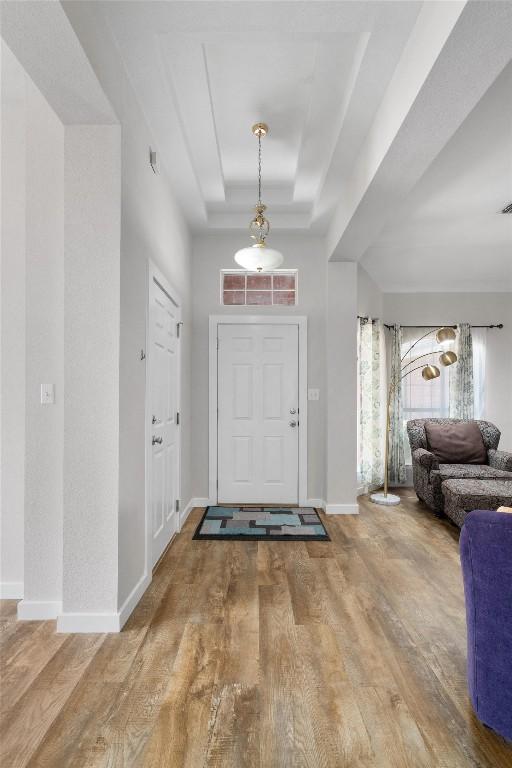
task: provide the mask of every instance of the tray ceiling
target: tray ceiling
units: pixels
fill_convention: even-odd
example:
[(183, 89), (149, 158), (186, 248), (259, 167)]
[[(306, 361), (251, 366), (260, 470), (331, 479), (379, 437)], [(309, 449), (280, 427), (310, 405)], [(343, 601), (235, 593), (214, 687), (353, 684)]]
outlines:
[(168, 3), (111, 2), (100, 5), (155, 138), (155, 143), (192, 229), (246, 227), (256, 195), (256, 141), (250, 132), (252, 123), (262, 120), (270, 125), (270, 134), (263, 140), (263, 193), (273, 228), (310, 229), (323, 232), (341, 193), (343, 177), (362, 143), (419, 12), (420, 2), (355, 2), (274, 3), (186, 2)]

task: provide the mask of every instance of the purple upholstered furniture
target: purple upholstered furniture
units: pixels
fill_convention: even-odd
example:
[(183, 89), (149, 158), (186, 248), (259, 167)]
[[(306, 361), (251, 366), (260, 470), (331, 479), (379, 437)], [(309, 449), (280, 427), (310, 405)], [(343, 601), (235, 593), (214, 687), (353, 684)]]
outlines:
[(468, 687), (474, 710), (481, 721), (507, 739), (512, 740), (512, 513), (476, 510), (466, 516), (460, 537), (460, 551), (465, 591), (468, 653)]

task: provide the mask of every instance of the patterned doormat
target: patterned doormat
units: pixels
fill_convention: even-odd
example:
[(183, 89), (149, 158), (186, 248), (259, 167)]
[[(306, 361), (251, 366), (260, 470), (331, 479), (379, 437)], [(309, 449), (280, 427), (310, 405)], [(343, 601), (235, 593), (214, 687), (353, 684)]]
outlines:
[(216, 506), (208, 506), (195, 532), (193, 539), (216, 540), (230, 540), (303, 541), (331, 541), (314, 507), (284, 507), (242, 506), (238, 507)]

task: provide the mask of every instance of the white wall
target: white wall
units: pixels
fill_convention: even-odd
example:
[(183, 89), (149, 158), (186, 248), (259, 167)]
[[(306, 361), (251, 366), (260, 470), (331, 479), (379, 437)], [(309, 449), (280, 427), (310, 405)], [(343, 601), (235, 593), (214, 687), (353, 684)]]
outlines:
[(496, 424), (502, 432), (500, 444), (502, 448), (512, 450), (512, 293), (399, 293), (383, 295), (383, 313), (386, 324), (396, 322), (406, 325), (423, 325), (454, 324), (460, 322), (468, 322), (474, 325), (504, 323), (504, 329), (490, 329), (487, 333), (486, 398), (486, 408), (485, 417)]
[(357, 314), (363, 317), (369, 317), (382, 319), (383, 303), (383, 295), (378, 286), (362, 266), (358, 263), (357, 270)]
[[(66, 127), (66, 343), (66, 390), (64, 486), (64, 619), (60, 628), (78, 629), (74, 616), (98, 614), (98, 630), (103, 619), (125, 605), (125, 619), (145, 586), (145, 364), (140, 358), (146, 343), (147, 260), (152, 259), (180, 293), (184, 323), (182, 350), (182, 507), (191, 497), (190, 448), (190, 325), (189, 321), (190, 249), (187, 228), (171, 192), (167, 174), (154, 175), (149, 166), (149, 147), (155, 144), (117, 54), (116, 47), (102, 19), (90, 4), (27, 4), (10, 5), (4, 24), (15, 51)], [(14, 360), (12, 343), (2, 357), (17, 365), (19, 398), (23, 394), (24, 354)], [(3, 515), (2, 525), (10, 540), (18, 539), (17, 553), (21, 559), (21, 519), (16, 530), (7, 530)], [(18, 471), (16, 508), (23, 509), (23, 480)], [(2, 448), (16, 425), (12, 419), (2, 437)], [(40, 46), (55, 50), (55, 59), (41, 54)], [(24, 408), (19, 409), (17, 428), (23, 430)], [(117, 227), (117, 268), (112, 236)], [(1, 495), (14, 495), (8, 483)], [(80, 358), (77, 337), (85, 347)], [(83, 151), (97, 128), (96, 139)], [(22, 441), (16, 450), (23, 457)], [(14, 570), (7, 578), (19, 579)], [(23, 323), (18, 324), (19, 335), (24, 331)], [(106, 328), (103, 340), (98, 328)], [(105, 626), (115, 626), (108, 617)]]
[(25, 159), (26, 149), (25, 112), (25, 74), (8, 48), (2, 41), (1, 48), (1, 161), (2, 165), (1, 296), (1, 506), (0, 526), (0, 598), (23, 598), (24, 518), (25, 417)]
[[(118, 126), (67, 126), (65, 136), (64, 372), (65, 380), (64, 431), (64, 499), (63, 614), (116, 613), (118, 568), (117, 553), (118, 529), (119, 433), (120, 250), (120, 134)], [(59, 619), (59, 628), (66, 630), (73, 628)]]
[[(39, 91), (27, 76), (26, 81), (26, 327), (25, 483), (25, 580), (24, 603), (41, 602), (60, 603), (62, 595), (63, 421), (64, 382), (63, 377), (63, 331), (64, 309), (63, 301), (64, 229), (63, 213), (64, 191), (64, 127)], [(55, 391), (55, 404), (41, 405), (41, 383), (53, 384)]]
[[(60, 604), (62, 584), (62, 485), (63, 425), (63, 154), (64, 129), (61, 122), (6, 45), (2, 43), (2, 151), (5, 159), (2, 178), (4, 211), (2, 289), (3, 296), (2, 355), (3, 462), (2, 535), (2, 582), (19, 583), (18, 593), (2, 587), (3, 594), (25, 599), (20, 606), (21, 616), (28, 605), (44, 603)], [(40, 402), (41, 383), (51, 383), (55, 386), (56, 400), (54, 405), (42, 406)]]
[(357, 343), (356, 324), (358, 288), (357, 264), (350, 262), (329, 262), (327, 270), (327, 316), (326, 323), (327, 357), (326, 363), (327, 377), (327, 422), (326, 431), (327, 453), (326, 469), (327, 473), (326, 494), (327, 512), (340, 514), (357, 512), (356, 498), (357, 492)]
[(315, 236), (274, 233), (269, 243), (283, 252), (285, 260), (282, 268), (297, 268), (299, 304), (295, 307), (225, 307), (220, 305), (220, 269), (237, 268), (233, 258), (234, 253), (247, 242), (247, 233), (220, 233), (196, 238), (193, 242), (192, 297), (193, 316), (192, 331), (192, 373), (191, 384), (193, 408), (192, 430), (193, 442), (193, 496), (208, 498), (208, 317), (213, 314), (235, 314), (308, 315), (308, 386), (320, 388), (320, 401), (308, 403), (308, 497), (321, 499), (325, 498), (325, 420), (326, 398), (325, 373), (325, 324), (326, 260), (323, 240)]
[(149, 166), (149, 147), (158, 150), (116, 51), (116, 46), (105, 24), (99, 8), (94, 20), (95, 7), (86, 7), (79, 3), (66, 3), (65, 11), (102, 87), (110, 102), (121, 125), (121, 158), (122, 180), (120, 294), (119, 420), (119, 492), (118, 585), (118, 605), (120, 609), (145, 575), (145, 363), (140, 360), (140, 352), (146, 345), (147, 260), (152, 260), (180, 294), (184, 325), (182, 337), (182, 376), (181, 387), (182, 461), (181, 465), (182, 509), (193, 495), (190, 464), (191, 425), (190, 417), (190, 247), (187, 228), (174, 198), (164, 168), (160, 175), (155, 175)]

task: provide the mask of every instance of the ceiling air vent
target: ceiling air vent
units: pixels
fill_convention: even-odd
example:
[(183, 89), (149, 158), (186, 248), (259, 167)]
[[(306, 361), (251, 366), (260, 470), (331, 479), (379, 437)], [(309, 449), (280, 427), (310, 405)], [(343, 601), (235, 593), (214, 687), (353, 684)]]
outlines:
[(501, 210), (502, 215), (503, 214), (512, 214), (512, 202), (508, 204)]

